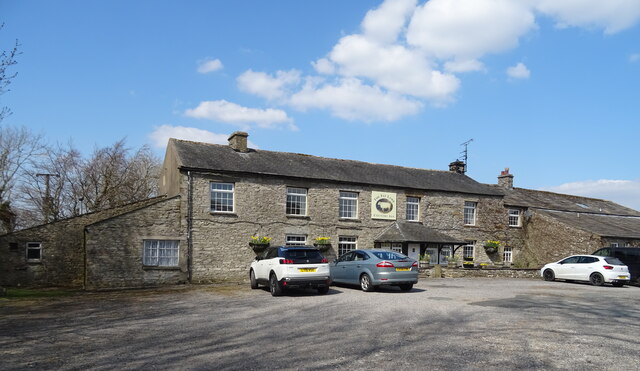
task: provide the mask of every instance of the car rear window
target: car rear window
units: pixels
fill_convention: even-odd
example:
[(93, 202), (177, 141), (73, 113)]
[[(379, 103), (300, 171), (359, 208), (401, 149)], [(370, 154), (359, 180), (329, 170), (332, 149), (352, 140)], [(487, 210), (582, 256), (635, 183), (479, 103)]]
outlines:
[(617, 265), (625, 265), (624, 263), (617, 258), (613, 257), (607, 257), (604, 259), (608, 264)]
[(378, 258), (384, 260), (400, 260), (407, 259), (408, 257), (402, 254), (392, 252), (380, 251), (378, 252), (372, 252), (372, 254), (376, 256)]
[(298, 249), (300, 250), (292, 249), (288, 249), (283, 251), (284, 255), (284, 258), (295, 260), (299, 259), (312, 260), (322, 260), (323, 257), (319, 250), (307, 249)]

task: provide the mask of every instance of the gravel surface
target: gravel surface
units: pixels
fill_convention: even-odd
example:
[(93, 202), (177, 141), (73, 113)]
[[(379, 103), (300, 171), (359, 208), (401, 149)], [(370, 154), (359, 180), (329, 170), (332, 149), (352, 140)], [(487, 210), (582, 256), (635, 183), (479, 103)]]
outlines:
[(333, 368), (368, 369), (619, 369), (640, 370), (638, 355), (640, 348), (640, 287), (594, 287), (587, 284), (507, 279), (423, 279), (408, 294), (392, 287), (367, 294), (354, 287), (332, 287), (328, 295), (320, 296), (311, 291), (297, 291), (274, 299), (266, 289), (250, 290), (247, 285), (184, 286), (158, 289), (79, 294), (74, 296), (33, 300), (0, 300), (0, 370), (43, 369), (318, 369)]

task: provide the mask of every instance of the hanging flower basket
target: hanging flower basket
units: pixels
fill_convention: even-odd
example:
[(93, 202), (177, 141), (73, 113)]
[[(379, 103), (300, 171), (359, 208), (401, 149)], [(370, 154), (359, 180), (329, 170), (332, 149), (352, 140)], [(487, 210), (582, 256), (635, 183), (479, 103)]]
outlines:
[(249, 244), (256, 254), (263, 252), (264, 250), (270, 246), (271, 237), (270, 239), (270, 237), (262, 236), (263, 237), (257, 236), (252, 236), (250, 241)]
[(499, 247), (500, 247), (500, 241), (493, 240), (489, 240), (485, 242), (484, 247), (487, 254), (493, 254), (497, 252)]
[(313, 246), (317, 248), (322, 251), (326, 251), (330, 249), (332, 245), (331, 244), (330, 237), (318, 237), (314, 239), (314, 241)]

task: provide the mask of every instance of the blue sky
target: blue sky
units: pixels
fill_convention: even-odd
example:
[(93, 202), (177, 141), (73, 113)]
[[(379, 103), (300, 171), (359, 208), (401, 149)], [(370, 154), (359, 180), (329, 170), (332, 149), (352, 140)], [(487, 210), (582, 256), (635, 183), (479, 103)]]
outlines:
[(447, 169), (449, 162), (461, 157), (462, 143), (470, 139), (468, 175), (481, 182), (494, 183), (501, 170), (509, 166), (517, 187), (550, 190), (612, 200), (640, 210), (640, 167), (638, 163), (638, 140), (640, 133), (640, 0), (524, 0), (274, 1), (0, 1), (1, 48), (6, 50), (19, 38), (23, 53), (14, 69), (19, 74), (0, 101), (15, 112), (2, 124), (26, 126), (45, 135), (51, 143), (71, 140), (84, 153), (126, 137), (131, 148), (149, 144), (162, 158), (168, 136), (225, 144), (229, 133), (244, 129), (255, 148), (433, 169)]

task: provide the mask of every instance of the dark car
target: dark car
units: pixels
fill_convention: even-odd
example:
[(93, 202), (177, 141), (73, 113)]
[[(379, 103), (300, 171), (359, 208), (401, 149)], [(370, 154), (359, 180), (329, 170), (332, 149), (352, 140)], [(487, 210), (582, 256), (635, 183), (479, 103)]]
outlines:
[(598, 250), (591, 255), (614, 257), (617, 258), (628, 267), (630, 274), (630, 282), (636, 284), (640, 284), (640, 247), (606, 247)]
[(410, 291), (414, 284), (418, 282), (418, 265), (417, 261), (397, 252), (375, 249), (372, 250), (354, 250), (344, 254), (330, 264), (331, 277), (333, 282), (338, 283), (359, 285), (363, 291), (372, 291), (378, 286), (397, 286), (403, 291)]

